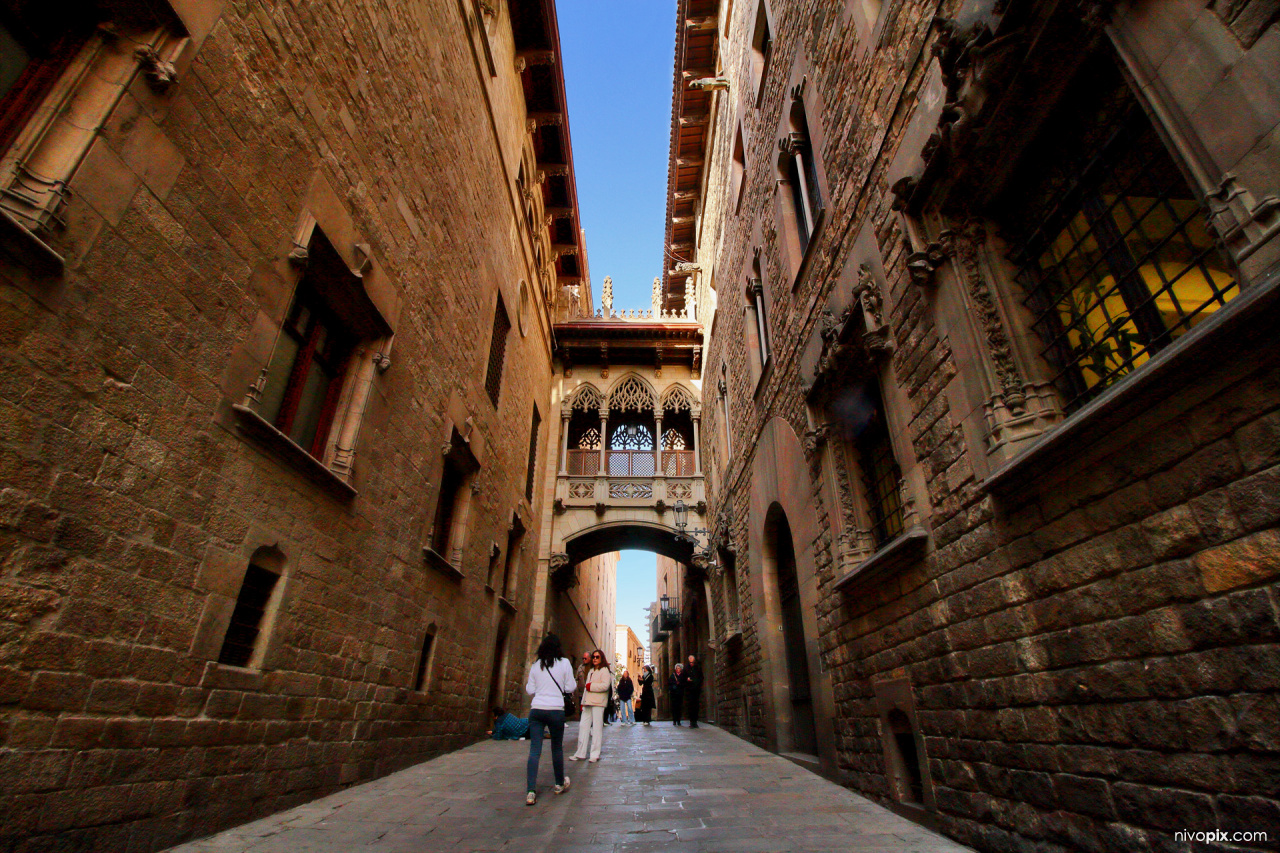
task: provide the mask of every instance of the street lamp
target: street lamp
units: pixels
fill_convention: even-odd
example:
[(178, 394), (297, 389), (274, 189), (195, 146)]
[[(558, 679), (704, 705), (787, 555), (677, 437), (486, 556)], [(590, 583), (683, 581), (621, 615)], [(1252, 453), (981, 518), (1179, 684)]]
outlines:
[(667, 611), (669, 608), (669, 597), (666, 593), (660, 597), (660, 607), (661, 611)]
[(687, 525), (688, 509), (682, 500), (677, 500), (674, 508), (675, 526), (682, 536)]

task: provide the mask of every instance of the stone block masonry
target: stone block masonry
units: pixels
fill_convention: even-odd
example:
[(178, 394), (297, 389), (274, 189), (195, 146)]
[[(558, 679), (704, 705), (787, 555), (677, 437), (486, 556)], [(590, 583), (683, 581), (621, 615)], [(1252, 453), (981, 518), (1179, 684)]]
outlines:
[[(770, 750), (796, 752), (795, 668), (805, 663), (817, 719), (814, 758), (829, 775), (982, 851), (1175, 850), (1175, 830), (1260, 830), (1280, 839), (1274, 736), (1280, 644), (1276, 550), (1280, 511), (1280, 364), (1268, 330), (1278, 321), (1274, 238), (1241, 253), (1238, 231), (1213, 231), (1235, 255), (1243, 295), (1221, 322), (1193, 357), (1172, 348), (1089, 405), (1035, 429), (1041, 443), (1000, 431), (1000, 352), (1029, 378), (1046, 375), (1043, 346), (1023, 312), (1034, 305), (1015, 286), (1007, 234), (992, 226), (977, 267), (1002, 325), (983, 324), (985, 294), (966, 270), (959, 222), (965, 213), (997, 219), (1005, 200), (973, 175), (1001, 178), (1029, 141), (1009, 124), (997, 157), (965, 159), (999, 101), (1018, 117), (1051, 113), (1067, 71), (1035, 72), (1035, 54), (1000, 52), (1033, 31), (1116, 57), (1155, 103), (1142, 102), (1155, 115), (1203, 116), (1206, 104), (1233, 97), (1243, 113), (1274, 111), (1275, 88), (1197, 89), (1170, 68), (1169, 52), (1199, 44), (1195, 74), (1241, 74), (1277, 36), (1274, 22), (1252, 43), (1212, 3), (1108, 3), (1107, 30), (1085, 29), (1048, 4), (890, 3), (755, 0), (719, 10), (720, 53), (714, 72), (730, 81), (711, 106), (707, 175), (693, 260), (717, 282), (718, 301), (706, 358), (706, 375), (724, 378), (725, 405), (707, 403), (709, 501), (724, 543), (735, 548), (741, 637), (719, 654), (716, 720)], [(866, 462), (855, 436), (821, 426), (840, 422), (812, 388), (816, 371), (852, 363), (840, 380), (850, 387), (877, 380), (903, 486), (929, 542), (920, 555), (895, 556), (850, 537), (867, 523)], [(1169, 145), (1184, 168), (1212, 148), (1211, 177), (1193, 185), (1209, 212), (1226, 162), (1272, 163), (1254, 175), (1257, 196), (1275, 193), (1274, 112), (1263, 128), (1180, 123)], [(796, 102), (802, 102), (822, 194), (822, 219), (807, 251), (796, 249), (790, 180), (780, 165), (779, 138), (796, 131)], [(789, 630), (777, 554), (768, 531), (782, 508), (795, 535), (803, 654), (772, 641)], [(872, 313), (849, 296), (864, 263), (876, 285), (893, 352), (877, 363)], [(770, 363), (761, 366), (750, 279), (763, 279)], [(772, 458), (788, 432), (806, 454), (801, 465)], [(1031, 92), (1006, 84), (1012, 67), (1037, 76)], [(728, 592), (720, 588), (713, 603), (717, 623), (728, 616)], [(952, 36), (977, 39), (955, 66)], [(691, 19), (715, 13), (687, 0), (679, 13)], [(841, 327), (843, 350), (822, 363)], [(859, 321), (838, 326), (851, 302)], [(944, 102), (965, 116), (948, 125)], [(757, 37), (768, 30), (767, 60)], [(963, 100), (980, 91), (986, 106)]]
[[(99, 132), (71, 177), (60, 230), (6, 232), (0, 275), (0, 850), (154, 850), (299, 803), (467, 744), (487, 728), (486, 702), (520, 705), (537, 557), (532, 546), (515, 556), (505, 603), (486, 584), (515, 517), (536, 544), (541, 496), (525, 499), (531, 421), (538, 406), (546, 442), (554, 272), (543, 217), (526, 216), (515, 179), (530, 144), (510, 22), (512, 9), (533, 17), (542, 4), (503, 4), (490, 27), (472, 3), (235, 4), (198, 0), (158, 6), (175, 37), (175, 81), (163, 88), (136, 69), (106, 108)], [(365, 373), (353, 373), (336, 405), (339, 451), (354, 450), (354, 460), (297, 446), (235, 410), (273, 355), (302, 266), (319, 255), (316, 233), (324, 233), (365, 302), (346, 305), (391, 326), (378, 350), (356, 346)], [(264, 550), (280, 569), (248, 667), (217, 663), (247, 567)], [(464, 443), (477, 464), (465, 486), (467, 524), (450, 539), (452, 569), (424, 558), (442, 485), (442, 444)], [(505, 304), (510, 320), (496, 403), (484, 386), (497, 304)], [(37, 235), (63, 260), (60, 270), (30, 262)]]

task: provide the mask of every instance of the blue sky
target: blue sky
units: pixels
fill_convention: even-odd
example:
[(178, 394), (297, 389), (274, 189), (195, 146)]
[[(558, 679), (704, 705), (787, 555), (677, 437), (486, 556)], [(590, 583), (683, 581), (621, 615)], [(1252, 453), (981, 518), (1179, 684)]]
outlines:
[(595, 304), (599, 307), (600, 285), (607, 274), (614, 282), (614, 305), (620, 309), (648, 309), (653, 277), (661, 275), (670, 127), (675, 15), (675, 0), (556, 0), (579, 205), (584, 229)]
[[(606, 274), (614, 281), (614, 305), (620, 309), (648, 309), (653, 278), (662, 272), (674, 46), (675, 0), (556, 0), (579, 205), (585, 233), (595, 304), (599, 306), (600, 286)], [(617, 622), (630, 625), (644, 643), (648, 645), (647, 608), (656, 597), (656, 557), (650, 552), (623, 551), (618, 564)]]

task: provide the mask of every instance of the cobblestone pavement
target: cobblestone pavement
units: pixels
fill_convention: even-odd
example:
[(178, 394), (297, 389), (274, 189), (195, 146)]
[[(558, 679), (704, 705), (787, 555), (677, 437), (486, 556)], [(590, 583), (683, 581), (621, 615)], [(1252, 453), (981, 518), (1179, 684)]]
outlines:
[(968, 850), (800, 767), (709, 725), (692, 730), (662, 722), (649, 727), (606, 727), (604, 754), (599, 764), (569, 761), (576, 721), (566, 731), (566, 769), (572, 788), (560, 797), (553, 793), (549, 740), (543, 752), (536, 806), (524, 805), (524, 776), (528, 742), (485, 742), (215, 836), (174, 848), (182, 853), (349, 853), (429, 853), (433, 851), (548, 851), (552, 853), (657, 853), (764, 853), (774, 851), (856, 851), (860, 853), (963, 853)]

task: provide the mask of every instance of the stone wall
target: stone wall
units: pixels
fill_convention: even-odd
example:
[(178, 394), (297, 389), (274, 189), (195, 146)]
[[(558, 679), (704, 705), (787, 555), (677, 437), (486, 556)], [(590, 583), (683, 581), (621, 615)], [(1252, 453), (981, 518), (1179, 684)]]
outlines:
[[(487, 37), (471, 3), (254, 6), (204, 1), (175, 3), (191, 38), (176, 58), (177, 81), (162, 91), (134, 72), (71, 181), (65, 228), (47, 238), (67, 262), (61, 272), (21, 262), (7, 229), (0, 289), (3, 437), (0, 441), (0, 824), (0, 850), (150, 850), (287, 807), (470, 742), (486, 728), (485, 707), (500, 620), (509, 626), (499, 700), (520, 703), (537, 548), (516, 557), (509, 609), (486, 587), (495, 548), (505, 553), (511, 518), (519, 516), (536, 544), (541, 507), (525, 501), (530, 422), (538, 405), (544, 441), (551, 423), (549, 309), (515, 180), (528, 133), (506, 9)], [(395, 330), (389, 370), (373, 374), (349, 483), (247, 434), (234, 410), (270, 353), (297, 279), (286, 259), (308, 213), (353, 268), (355, 243), (368, 245), (364, 282)], [(226, 612), (257, 546), (274, 545), (285, 555), (285, 589), (261, 668), (217, 665)], [(457, 431), (480, 466), (471, 483), (468, 528), (452, 573), (424, 558), (442, 470), (441, 446)], [(483, 387), (498, 293), (512, 318), (498, 406)], [(413, 689), (427, 626), (436, 632), (424, 691)]]
[[(905, 176), (925, 180), (920, 153), (938, 122), (947, 19), (999, 21), (988, 4), (775, 2), (764, 3), (774, 42), (758, 98), (750, 41), (760, 3), (722, 7), (720, 72), (731, 81), (712, 109), (715, 130), (697, 260), (716, 280), (718, 301), (708, 345), (706, 376), (725, 376), (730, 428), (722, 433), (723, 405), (707, 395), (705, 423), (714, 541), (735, 554), (742, 636), (720, 653), (717, 720), (759, 744), (780, 749), (774, 690), (788, 663), (768, 654), (775, 563), (750, 545), (790, 478), (803, 478), (816, 534), (794, 542), (798, 562), (812, 565), (805, 615), (816, 700), (831, 696), (831, 736), (818, 735), (818, 760), (833, 777), (984, 850), (1139, 850), (1172, 848), (1175, 829), (1263, 830), (1280, 837), (1273, 720), (1277, 711), (1277, 480), (1280, 476), (1280, 373), (1267, 330), (1275, 322), (1276, 240), (1219, 227), (1238, 259), (1245, 292), (1226, 323), (1140, 371), (1098, 403), (1009, 446), (992, 447), (972, 390), (988, 380), (989, 341), (974, 345), (965, 330), (977, 317), (958, 294), (959, 255), (942, 260), (932, 281), (917, 285), (907, 266), (913, 226), (934, 237), (929, 203), (904, 215), (891, 187)], [(1222, 11), (1180, 2), (1116, 4), (1106, 29), (1080, 30), (1080, 47), (1101, 37), (1141, 82), (1148, 107), (1174, 125), (1173, 146), (1202, 193), (1213, 191), (1230, 165), (1247, 163), (1253, 199), (1275, 192), (1276, 89), (1258, 77), (1237, 85), (1280, 40), (1275, 25), (1233, 34)], [(847, 556), (842, 494), (860, 488), (838, 470), (821, 411), (807, 402), (826, 307), (839, 316), (864, 262), (879, 286), (894, 352), (877, 369), (898, 462), (928, 541), (924, 553), (835, 586), (872, 554)], [(801, 263), (786, 249), (784, 192), (776, 167), (785, 108), (800, 77), (812, 137), (822, 162), (825, 212), (815, 244)], [(896, 778), (885, 713), (890, 706), (906, 710), (923, 762), (923, 802), (911, 804)], [(753, 335), (746, 286), (758, 247), (773, 355), (763, 372), (752, 361)], [(807, 464), (782, 470), (756, 453), (765, 436), (788, 431), (806, 444)], [(734, 214), (728, 150), (740, 120), (746, 145), (744, 195)], [(1216, 124), (1207, 117), (1226, 103), (1238, 120)], [(1037, 369), (1016, 338), (1010, 346), (1023, 369)], [(727, 594), (719, 583), (716, 623), (723, 624)], [(1006, 328), (1018, 317), (1013, 305), (999, 308)]]

